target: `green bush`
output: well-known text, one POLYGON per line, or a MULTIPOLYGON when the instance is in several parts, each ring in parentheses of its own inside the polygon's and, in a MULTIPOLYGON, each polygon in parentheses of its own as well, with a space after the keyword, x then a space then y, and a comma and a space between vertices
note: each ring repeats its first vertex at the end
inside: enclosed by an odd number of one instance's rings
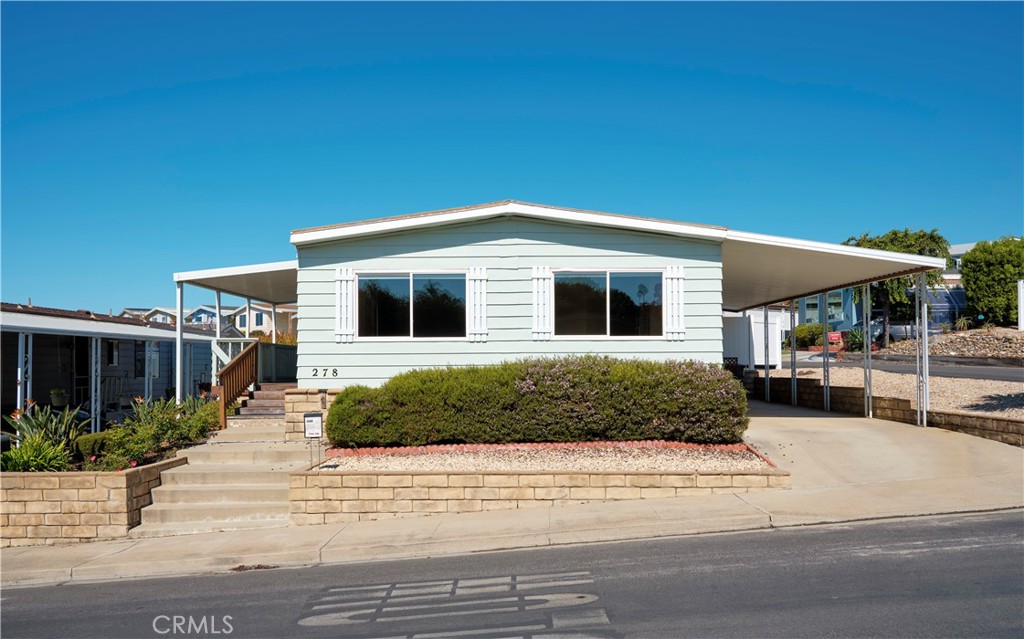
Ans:
POLYGON ((797 345, 798 348, 805 348, 814 345, 822 345, 823 341, 822 324, 803 324, 797 326, 795 330, 797 345))
POLYGON ((11 472, 56 472, 68 470, 71 459, 66 444, 62 442, 53 442, 41 433, 33 433, 20 439, 18 446, 0 454, 0 471, 11 472))
POLYGON ((843 341, 848 351, 855 352, 861 352, 864 348, 864 341, 863 332, 859 329, 852 329, 843 333, 843 341))
POLYGON ((350 387, 336 397, 328 414, 326 429, 332 444, 342 446, 422 445, 444 443, 489 443, 645 440, 656 439, 708 443, 739 442, 748 423, 746 398, 742 386, 727 370, 695 362, 660 362, 584 356, 513 361, 492 366, 417 370, 396 376, 379 388, 350 387))
POLYGON ((123 424, 116 425, 103 432, 101 444, 94 444, 87 440, 87 444, 93 447, 88 454, 81 448, 85 468, 89 470, 119 470, 159 459, 173 450, 205 439, 210 431, 219 425, 219 408, 217 402, 197 400, 183 402, 179 407, 173 400, 160 400, 151 402, 135 401, 131 415, 126 418, 123 424))
POLYGON ((84 434, 75 439, 74 448, 82 459, 88 459, 94 455, 98 456, 103 454, 108 436, 109 431, 104 431, 99 433, 84 434))

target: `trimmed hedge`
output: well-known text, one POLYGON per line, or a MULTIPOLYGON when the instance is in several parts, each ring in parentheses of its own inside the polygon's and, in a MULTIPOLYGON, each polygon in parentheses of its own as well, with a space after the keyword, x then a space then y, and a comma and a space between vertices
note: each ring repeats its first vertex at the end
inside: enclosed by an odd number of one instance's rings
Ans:
POLYGON ((696 362, 626 360, 594 356, 574 356, 561 358, 531 359, 480 367, 415 370, 395 376, 379 388, 350 386, 336 397, 328 413, 326 431, 332 445, 346 447, 401 446, 453 443, 506 443, 647 440, 657 439, 703 443, 734 443, 740 441, 748 423, 746 396, 741 384, 725 369, 696 362))

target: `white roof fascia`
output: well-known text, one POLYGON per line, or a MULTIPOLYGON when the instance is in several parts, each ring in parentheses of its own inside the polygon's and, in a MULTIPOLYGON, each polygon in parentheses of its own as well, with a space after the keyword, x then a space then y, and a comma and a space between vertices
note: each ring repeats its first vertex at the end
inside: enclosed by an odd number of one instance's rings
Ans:
POLYGON ((298 260, 290 260, 279 262, 248 265, 174 273, 174 282, 186 282, 208 278, 256 274, 298 268, 298 260))
MULTIPOLYGON (((33 314, 5 312, 0 314, 0 323, 4 331, 23 332, 38 334, 72 335, 101 337, 109 339, 129 339, 167 341, 175 341, 175 331, 164 330, 141 326, 126 325, 73 318, 46 316, 33 314)), ((213 341, 215 336, 199 335, 185 331, 184 336, 185 341, 213 341)))
POLYGON ((504 215, 518 215, 561 222, 569 222, 719 241, 725 237, 725 229, 710 228, 682 223, 568 210, 511 202, 488 207, 431 215, 415 216, 320 230, 292 232, 290 239, 292 244, 301 246, 330 241, 420 228, 438 225, 472 221, 504 215))
POLYGON ((898 262, 931 269, 940 268, 945 268, 946 262, 945 258, 927 256, 836 244, 776 236, 729 230, 726 234, 725 239, 734 241, 768 245, 820 252, 898 262))

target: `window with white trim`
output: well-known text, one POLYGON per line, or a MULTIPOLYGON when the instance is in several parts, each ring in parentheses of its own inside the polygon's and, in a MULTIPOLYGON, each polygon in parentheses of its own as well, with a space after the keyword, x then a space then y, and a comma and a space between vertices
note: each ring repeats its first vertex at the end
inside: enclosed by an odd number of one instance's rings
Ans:
POLYGON ((336 336, 338 342, 351 342, 357 334, 361 338, 468 338, 472 341, 486 341, 487 332, 486 313, 486 268, 471 268, 468 273, 355 273, 350 269, 338 269, 336 284, 337 311, 336 336))
POLYGON ((554 335, 559 336, 663 336, 663 276, 661 272, 625 271, 576 271, 554 273, 554 335))

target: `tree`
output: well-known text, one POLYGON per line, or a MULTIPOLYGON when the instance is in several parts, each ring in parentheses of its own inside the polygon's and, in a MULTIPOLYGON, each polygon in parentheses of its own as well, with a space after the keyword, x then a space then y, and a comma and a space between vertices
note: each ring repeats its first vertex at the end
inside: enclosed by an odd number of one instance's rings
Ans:
POLYGON ((1017 280, 1024 279, 1024 240, 1011 237, 1006 237, 994 242, 982 241, 964 255, 961 264, 961 279, 968 305, 973 314, 983 314, 987 320, 997 324, 1007 325, 1017 323, 1017 280))
MULTIPOLYGON (((950 259, 949 243, 935 228, 930 231, 918 230, 914 231, 908 228, 903 230, 892 230, 880 236, 870 236, 866 233, 858 237, 850 237, 843 244, 853 246, 913 254, 950 259)), ((899 315, 906 312, 911 301, 907 293, 915 284, 911 276, 904 276, 880 282, 871 287, 871 296, 872 306, 881 309, 883 321, 883 347, 888 347, 891 317, 895 314, 899 315)), ((929 271, 927 275, 927 285, 934 286, 942 283, 942 274, 937 271, 929 271)), ((859 289, 855 294, 859 300, 859 289)))

